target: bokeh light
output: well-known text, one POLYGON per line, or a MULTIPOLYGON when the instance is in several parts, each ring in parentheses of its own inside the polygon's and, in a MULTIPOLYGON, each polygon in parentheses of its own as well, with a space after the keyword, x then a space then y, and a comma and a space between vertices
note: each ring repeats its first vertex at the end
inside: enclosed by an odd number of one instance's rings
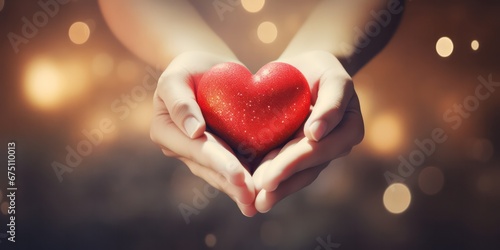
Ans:
POLYGON ((216 245, 217 239, 215 235, 213 234, 207 234, 205 237, 205 243, 208 247, 212 248, 216 245))
POLYGON ((66 62, 62 69, 63 71, 63 79, 65 99, 70 100, 75 100, 79 97, 84 93, 85 93, 88 88, 88 84, 89 80, 87 70, 82 66, 80 62, 76 61, 66 62))
POLYGON ((54 63, 46 59, 36 59, 28 68, 25 83, 25 92, 30 101, 35 105, 41 108, 48 109, 55 107, 62 102, 64 96, 63 73, 58 69, 54 63))
MULTIPOLYGON (((145 99, 140 86, 146 78, 153 86, 161 71, 145 72, 146 63, 156 59, 141 61, 136 55, 152 55, 141 49, 153 48, 154 44, 132 51, 121 42, 138 36, 121 24, 113 25, 95 2, 78 1, 63 5, 51 0, 43 1, 47 8, 41 8, 38 1, 0 1, 0 13, 6 24, 5 33, 13 33, 26 38, 29 42, 13 45, 6 36, 2 53, 6 67, 3 75, 5 108, 4 137, 18 142, 19 156, 25 163, 19 184, 25 184, 23 196, 37 199, 18 199, 22 217, 35 220, 19 221, 19 237, 56 248, 60 228, 67 227, 65 245, 77 244, 86 249, 96 245, 113 245, 124 234, 137 235, 130 240, 130 245, 140 248, 217 249, 233 248, 272 249, 311 249, 336 240, 347 248, 408 247, 423 245, 442 249, 458 234, 466 236, 467 245, 497 249, 500 215, 497 210, 500 199, 500 136, 498 110, 500 102, 497 90, 466 117, 455 111, 455 105, 463 105, 482 82, 478 77, 497 82, 496 76, 498 47, 494 46, 500 36, 494 32, 496 13, 500 6, 461 1, 450 3, 410 2, 397 33, 384 51, 354 76, 367 130, 362 148, 356 146, 350 155, 334 161, 309 188, 291 195, 279 203, 268 214, 260 214, 249 220, 243 217, 231 200, 222 192, 215 200, 205 195, 209 202, 205 209, 198 208, 204 201, 205 181, 192 174, 186 165, 173 157, 166 157, 147 135, 150 124, 153 89, 147 89, 145 99), (51 166, 56 161, 68 166, 67 146, 77 150, 80 142, 89 139, 81 132, 97 129, 102 119, 110 119, 116 127, 114 131, 106 134, 73 172, 64 174, 64 182, 58 185, 51 166), (70 28, 76 21, 83 22, 84 43, 78 46, 71 37, 70 28), (429 142, 436 127, 443 128, 448 139, 445 143, 415 144, 415 140, 429 142), (80 233, 102 223, 104 217, 106 225, 100 232, 102 236, 89 241, 80 233), (166 237, 161 233, 151 235, 137 232, 137 221, 146 215, 139 230, 152 231, 161 226, 162 231, 175 233, 175 237, 166 237), (189 216, 190 224, 186 224, 178 206, 182 203, 200 212, 189 216), (385 182, 389 172, 401 183, 391 188, 385 182), (440 42, 440 51, 450 57, 442 58, 438 50, 438 40, 445 35, 448 39, 440 42), (412 164, 418 161, 416 151, 424 153, 423 164, 412 164), (123 95, 130 95, 133 105, 123 102, 123 95), (119 40, 110 29, 124 31, 119 40), (432 23, 436 32, 420 29, 432 23), (38 26, 33 20, 41 23, 48 16, 48 25, 38 26), (25 30, 36 36, 27 39, 25 30)), ((190 1, 214 30, 253 72, 268 61, 278 56, 320 1, 283 1, 241 0, 242 6, 235 6, 238 0, 222 1, 217 13, 210 2, 190 1), (267 45, 258 34, 258 26, 265 21, 270 21, 275 32, 267 45)), ((370 13, 372 6, 364 10, 363 27, 353 22, 361 17, 342 10, 357 9, 339 5, 340 9, 324 10, 334 20, 352 25, 339 25, 337 46, 333 46, 340 58, 365 44, 382 46, 388 39, 379 43, 380 36, 361 36, 374 32, 386 22, 382 12, 370 13)), ((0 218, 6 218, 9 202, 4 185, 0 193, 0 218)), ((0 235, 1 245, 8 243, 4 231, 0 235)), ((320 31, 331 24, 322 22, 315 31, 320 31)), ((480 94, 487 94, 491 87, 479 89, 480 94)), ((116 15, 116 9, 111 8, 110 14, 116 15)), ((148 21, 141 19, 139 27, 148 21)))
POLYGON ((438 193, 442 190, 444 183, 444 176, 442 172, 439 168, 430 166, 430 167, 423 168, 419 175, 418 182, 419 187, 423 193, 427 194, 428 195, 433 195, 438 193))
POLYGON ((410 191, 407 186, 401 183, 394 183, 389 186, 385 191, 383 197, 383 203, 386 209, 390 212, 395 214, 399 214, 405 211, 409 206, 411 202, 411 195, 410 191))
POLYGON ((453 41, 448 37, 442 37, 437 41, 436 46, 436 50, 439 56, 443 57, 447 57, 451 55, 454 49, 453 41))
POLYGON ((244 9, 249 12, 251 13, 255 13, 261 10, 265 4, 265 0, 241 0, 241 3, 244 9))
POLYGON ((267 21, 261 23, 258 27, 257 33, 258 37, 262 42, 267 44, 275 41, 277 37, 278 33, 277 27, 274 23, 267 21))
POLYGON ((70 39, 73 43, 78 44, 78 45, 83 44, 89 39, 90 33, 90 29, 88 25, 86 23, 82 22, 74 22, 70 27, 68 33, 70 39))
POLYGON ((283 236, 283 230, 281 226, 278 222, 270 220, 271 221, 266 221, 262 224, 260 234, 263 243, 268 246, 274 246, 278 245, 281 241, 283 236))
POLYGON ((96 26, 96 22, 95 20, 90 18, 91 19, 87 19, 83 21, 89 28, 90 33, 93 33, 95 30, 96 26))
POLYGON ((97 55, 93 58, 91 67, 94 74, 99 77, 103 77, 109 75, 112 71, 114 67, 114 61, 112 57, 106 53, 102 53, 97 55))
POLYGON ((477 51, 479 49, 479 45, 480 45, 478 41, 477 40, 473 40, 471 43, 471 46, 472 50, 477 51))
POLYGON ((367 134, 367 141, 373 148, 376 152, 387 154, 392 153, 400 147, 403 140, 403 127, 399 118, 394 114, 390 113, 386 113, 373 118, 372 124, 368 127, 369 131, 367 134))

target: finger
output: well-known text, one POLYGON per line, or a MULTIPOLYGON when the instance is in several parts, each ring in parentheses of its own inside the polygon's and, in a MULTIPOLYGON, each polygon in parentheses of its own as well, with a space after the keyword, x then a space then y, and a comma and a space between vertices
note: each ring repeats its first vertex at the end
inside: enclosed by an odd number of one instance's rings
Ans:
POLYGON ((254 181, 256 192, 260 192, 258 191, 262 190, 263 174, 266 170, 271 162, 278 154, 280 150, 281 149, 275 149, 266 155, 263 159, 261 164, 257 168, 253 174, 252 176, 254 181))
POLYGON ((287 179, 296 173, 304 170, 312 166, 316 166, 330 161, 344 155, 350 151, 354 145, 358 144, 363 139, 364 129, 362 119, 359 113, 348 111, 345 115, 343 120, 336 129, 322 140, 318 142, 308 140, 307 138, 295 139, 289 142, 276 157, 271 162, 262 178, 262 187, 268 191, 274 191, 280 183, 287 179))
POLYGON ((222 174, 218 173, 212 169, 202 166, 195 162, 188 159, 182 158, 182 161, 185 162, 193 174, 207 181, 210 185, 219 190, 227 194, 239 207, 244 208, 249 211, 251 211, 246 207, 253 204, 255 196, 254 187, 250 174, 246 177, 246 181, 241 185, 237 185, 229 182, 222 174))
POLYGON ((175 154, 191 160, 203 166, 209 167, 215 171, 224 175, 231 183, 238 184, 244 183, 246 170, 234 155, 223 146, 211 135, 207 133, 196 139, 191 139, 181 132, 168 115, 154 117, 151 127, 151 137, 154 142, 171 151, 175 154))
POLYGON ((317 99, 313 107, 311 114, 305 124, 304 129, 305 135, 311 140, 318 141, 333 130, 341 121, 350 100, 355 92, 351 78, 345 71, 333 70, 328 70, 322 74, 319 83, 317 99))
POLYGON ((174 123, 180 128, 183 133, 191 138, 196 138, 202 135, 206 127, 202 113, 196 101, 194 82, 191 75, 187 70, 181 69, 177 69, 175 70, 165 71, 159 79, 158 88, 156 92, 157 97, 163 102, 174 123))
POLYGON ((310 168, 295 175, 289 179, 279 185, 279 186, 275 191, 269 192, 265 190, 259 192, 255 200, 255 206, 258 211, 262 213, 268 212, 273 206, 286 197, 296 192, 309 185, 317 178, 320 173, 329 163, 326 163, 316 167, 310 168))
POLYGON ((237 202, 237 205, 240 210, 242 213, 244 215, 248 217, 252 217, 258 212, 253 203, 248 205, 247 205, 240 203, 237 202))
POLYGON ((222 176, 207 168, 200 166, 196 163, 191 161, 186 161, 186 165, 190 166, 190 168, 195 175, 203 179, 212 186, 220 191, 225 193, 236 203, 242 214, 248 217, 253 217, 257 212, 253 204, 255 194, 250 191, 253 187, 248 187, 248 189, 244 190, 240 187, 231 187, 231 184, 222 176))

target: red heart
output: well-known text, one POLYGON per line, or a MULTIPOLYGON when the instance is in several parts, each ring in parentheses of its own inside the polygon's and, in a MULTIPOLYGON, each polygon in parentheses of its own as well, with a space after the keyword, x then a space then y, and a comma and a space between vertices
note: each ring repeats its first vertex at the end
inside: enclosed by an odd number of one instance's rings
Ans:
MULTIPOLYGON (((234 63, 223 63, 215 66, 204 74, 197 87, 197 100, 207 124, 211 130, 228 144, 245 164, 255 165, 267 153, 285 142, 299 129, 309 113, 311 101, 311 95, 308 83, 299 70, 289 64, 276 62, 271 62, 264 66, 254 75, 244 66, 234 63)), ((254 168, 250 166, 252 173, 254 168)))

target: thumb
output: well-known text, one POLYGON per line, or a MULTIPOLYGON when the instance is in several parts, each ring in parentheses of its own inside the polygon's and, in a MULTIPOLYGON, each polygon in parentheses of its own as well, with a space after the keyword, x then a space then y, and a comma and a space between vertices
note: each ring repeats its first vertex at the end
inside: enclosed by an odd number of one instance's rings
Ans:
POLYGON ((200 136, 204 133, 206 127, 204 118, 196 100, 194 90, 194 82, 190 79, 193 79, 187 71, 179 71, 177 72, 166 72, 160 77, 156 94, 159 99, 163 102, 171 118, 178 128, 186 135, 191 138, 196 138, 200 136))
POLYGON ((353 83, 349 76, 340 74, 340 75, 335 71, 328 71, 323 74, 319 83, 317 99, 313 107, 311 114, 306 122, 304 126, 304 132, 307 138, 314 141, 318 141, 320 140, 329 133, 339 124, 343 117, 348 104, 355 92, 353 83))

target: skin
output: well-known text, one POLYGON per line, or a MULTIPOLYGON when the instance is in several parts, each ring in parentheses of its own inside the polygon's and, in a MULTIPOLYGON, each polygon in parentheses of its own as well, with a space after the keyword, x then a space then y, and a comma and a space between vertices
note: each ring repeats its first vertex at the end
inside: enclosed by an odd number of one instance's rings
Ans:
POLYGON ((269 153, 253 175, 244 168, 228 146, 218 137, 205 131, 206 125, 195 97, 195 87, 203 73, 218 63, 227 62, 241 63, 223 41, 213 32, 189 3, 181 0, 100 0, 99 3, 104 17, 116 37, 129 49, 148 63, 166 68, 159 80, 153 101, 154 115, 151 126, 151 139, 159 145, 166 156, 180 158, 192 172, 232 198, 245 216, 252 216, 259 212, 267 212, 279 201, 312 183, 326 166, 334 159, 347 155, 363 138, 364 128, 359 102, 351 77, 387 44, 400 22, 403 11, 390 15, 390 23, 374 36, 366 46, 356 47, 354 27, 364 28, 368 21, 376 21, 372 14, 388 8, 388 4, 405 5, 400 0, 360 1, 321 1, 281 55, 276 61, 289 63, 301 71, 307 79, 311 89, 313 108, 301 131, 286 145, 269 153), (358 50, 345 50, 346 46, 358 50))

